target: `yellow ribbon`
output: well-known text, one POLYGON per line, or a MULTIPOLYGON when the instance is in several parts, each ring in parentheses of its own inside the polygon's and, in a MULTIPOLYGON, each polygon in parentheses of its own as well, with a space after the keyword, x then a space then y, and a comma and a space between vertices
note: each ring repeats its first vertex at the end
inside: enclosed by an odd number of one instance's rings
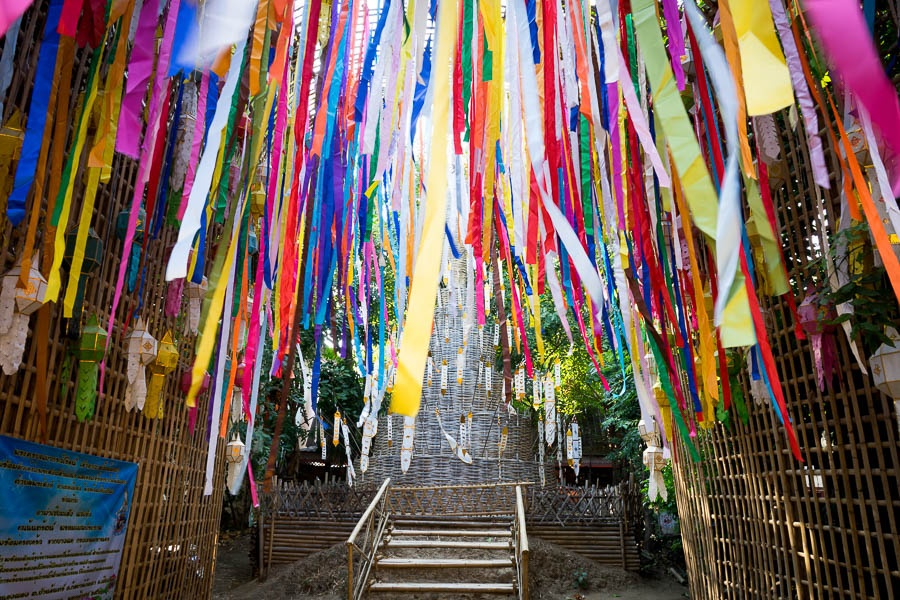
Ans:
MULTIPOLYGON (((710 240, 715 240, 718 211, 718 200, 706 165, 701 155, 699 145, 677 89, 663 43, 654 0, 633 0, 632 7, 637 34, 642 49, 650 85, 653 92, 654 106, 670 149, 674 172, 680 178, 684 196, 695 224, 710 240)), ((723 346, 729 347, 755 344, 756 340, 749 308, 749 304, 742 276, 738 272, 732 287, 733 293, 726 307, 720 329, 723 346)), ((730 290, 719 290, 724 294, 728 294, 730 290)), ((685 221, 686 230, 690 225, 685 221)))
POLYGON ((759 235, 764 259, 763 264, 756 264, 757 272, 764 271, 765 279, 770 295, 779 296, 791 290, 781 260, 780 245, 775 233, 774 226, 769 220, 761 199, 758 183, 745 177, 745 185, 751 216, 748 222, 753 222, 759 235))
MULTIPOLYGON (((75 188, 74 181, 70 179, 65 191, 54 243, 55 247, 53 261, 49 275, 45 302, 57 301, 61 286, 60 270, 65 252, 65 235, 71 209, 72 199, 75 188)), ((84 254, 84 250, 93 213, 94 196, 85 196, 82 207, 74 254, 69 272, 69 280, 77 283, 80 277, 84 254)), ((75 142, 71 151, 71 173, 73 178, 78 171, 83 148, 87 138, 89 118, 97 95, 99 78, 95 77, 87 94, 82 115, 76 134, 75 142)), ((64 316, 69 319, 73 309, 64 307, 64 316)), ((89 185, 91 182, 91 175, 89 175, 89 185)), ((99 173, 96 174, 99 182, 99 173)))
POLYGON ((717 349, 717 345, 710 327, 709 317, 702 303, 703 288, 692 229, 687 218, 687 207, 679 185, 677 181, 677 174, 673 174, 673 182, 674 198, 684 225, 684 236, 688 251, 691 277, 695 295, 695 301, 694 312, 698 322, 699 338, 699 354, 701 358, 700 376, 697 383, 702 382, 703 396, 707 404, 718 398, 717 364, 714 357, 717 349))
POLYGON ((429 166, 425 208, 425 222, 415 266, 415 276, 411 282, 406 324, 401 335, 397 378, 391 405, 391 412, 414 418, 419 410, 422 391, 422 382, 433 322, 435 302, 440 276, 440 266, 444 235, 446 205, 447 171, 449 145, 448 126, 451 92, 450 86, 452 61, 457 31, 457 0, 446 0, 440 3, 438 46, 433 77, 435 82, 433 115, 432 150, 429 166))
POLYGON ((768 3, 760 0, 728 0, 731 11, 740 54, 743 88, 746 99, 747 111, 750 116, 755 116, 772 113, 793 104, 794 98, 790 76, 784 55, 774 29, 773 19, 768 3))
MULTIPOLYGON (((724 50, 731 69, 736 88, 740 90, 744 90, 742 70, 739 53, 739 44, 734 22, 727 0, 722 0, 719 5, 720 9, 721 32, 722 32, 724 50)), ((739 91, 737 95, 738 99, 738 124, 741 153, 741 165, 746 176, 755 179, 756 175, 748 140, 747 127, 747 110, 745 94, 739 91)))

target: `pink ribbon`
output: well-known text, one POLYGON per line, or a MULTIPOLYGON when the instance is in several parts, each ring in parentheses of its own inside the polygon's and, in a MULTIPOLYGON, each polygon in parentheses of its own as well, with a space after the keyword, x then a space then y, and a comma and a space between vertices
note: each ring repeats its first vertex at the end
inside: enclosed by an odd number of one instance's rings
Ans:
POLYGON ((0 37, 6 34, 11 25, 18 19, 33 2, 33 0, 4 0, 0 7, 0 37))
POLYGON ((826 189, 830 188, 829 177, 825 163, 821 140, 818 134, 818 122, 816 110, 807 85, 798 49, 781 0, 769 0, 770 7, 779 36, 781 40, 796 98, 800 106, 806 132, 814 180, 817 185, 826 189))
MULTIPOLYGON (((676 0, 662 0, 663 8, 668 36, 668 49, 670 56, 672 69, 674 73, 679 91, 684 91, 685 85, 685 77, 683 67, 681 63, 681 58, 685 53, 684 38, 684 34, 679 16, 678 6, 676 0)), ((627 68, 624 72, 628 72, 627 68)))
MULTIPOLYGON (((139 161, 138 176, 135 182, 134 193, 130 208, 129 220, 123 247, 126 256, 134 241, 137 221, 146 183, 149 176, 151 157, 159 137, 166 138, 166 128, 158 125, 166 116, 161 114, 162 98, 168 89, 168 71, 172 45, 180 0, 172 0, 164 29, 163 40, 159 55, 157 80, 154 85, 150 106, 150 114, 147 137, 152 143, 143 145, 142 149, 143 159, 139 161)), ((117 308, 121 298, 128 261, 123 259, 119 265, 118 275, 109 317, 107 331, 113 332, 117 308)), ((145 24, 145 19, 151 23, 151 43, 147 51, 151 53, 154 47, 152 36, 155 31, 156 17, 154 8, 150 11, 153 15, 152 19, 145 14, 148 6, 156 7, 156 3, 151 1, 144 4, 138 29, 138 35, 145 24)), ((103 394, 105 375, 105 358, 112 335, 107 338, 103 360, 100 367, 99 391, 103 394)), ((140 127, 140 112, 136 115, 138 135, 133 141, 139 137, 140 127)), ((132 57, 132 65, 139 47, 136 42, 132 57)), ((127 89, 131 88, 132 73, 130 71, 127 89)), ((123 129, 121 120, 118 132, 121 136, 123 129)), ((139 103, 142 98, 143 92, 136 96, 139 103)), ((117 150, 122 151, 118 146, 121 137, 117 139, 117 150)), ((121 111, 125 112, 125 100, 121 111)), ((148 71, 146 80, 150 78, 148 71)))
POLYGON ((857 0, 806 0, 804 3, 814 32, 818 37, 831 65, 838 71, 847 89, 852 92, 871 117, 871 121, 879 131, 886 147, 890 150, 892 183, 895 196, 900 194, 900 171, 896 160, 900 154, 900 104, 897 93, 884 71, 857 0))
POLYGON ((144 3, 140 14, 132 51, 128 66, 128 75, 121 108, 116 143, 116 151, 134 159, 139 159, 142 128, 141 119, 143 109, 142 105, 154 65, 155 32, 158 21, 158 3, 150 1, 144 3))

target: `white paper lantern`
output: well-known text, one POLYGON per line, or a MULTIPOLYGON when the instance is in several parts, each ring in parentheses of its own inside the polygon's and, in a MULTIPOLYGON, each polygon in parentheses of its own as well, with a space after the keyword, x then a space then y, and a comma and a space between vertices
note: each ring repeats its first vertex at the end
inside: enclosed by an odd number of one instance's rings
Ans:
POLYGON ((145 367, 154 361, 158 352, 158 342, 149 332, 141 317, 126 338, 127 356, 127 376, 128 382, 125 393, 125 407, 129 412, 134 408, 143 409, 147 395, 147 388, 145 367))
POLYGON ((28 273, 26 284, 24 288, 16 288, 16 295, 15 299, 17 311, 23 315, 30 315, 37 311, 44 304, 48 283, 36 266, 39 262, 39 254, 33 257, 28 273))
POLYGON ((236 433, 231 441, 226 444, 226 461, 230 464, 237 464, 242 462, 245 445, 240 439, 236 433))
POLYGON ((898 431, 900 431, 900 334, 896 329, 888 327, 885 334, 893 341, 894 347, 883 344, 875 351, 869 359, 873 380, 877 389, 894 400, 895 404, 895 411, 898 421, 898 431))

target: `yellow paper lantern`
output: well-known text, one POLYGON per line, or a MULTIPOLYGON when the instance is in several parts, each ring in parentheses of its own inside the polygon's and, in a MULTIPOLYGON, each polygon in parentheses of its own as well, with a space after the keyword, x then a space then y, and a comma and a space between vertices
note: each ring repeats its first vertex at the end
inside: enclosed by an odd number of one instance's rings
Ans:
POLYGON ((171 332, 167 331, 158 345, 158 351, 155 361, 149 365, 151 376, 146 402, 143 411, 144 416, 148 418, 162 418, 164 414, 164 407, 163 392, 166 375, 171 372, 177 367, 179 356, 177 347, 174 343, 171 332))

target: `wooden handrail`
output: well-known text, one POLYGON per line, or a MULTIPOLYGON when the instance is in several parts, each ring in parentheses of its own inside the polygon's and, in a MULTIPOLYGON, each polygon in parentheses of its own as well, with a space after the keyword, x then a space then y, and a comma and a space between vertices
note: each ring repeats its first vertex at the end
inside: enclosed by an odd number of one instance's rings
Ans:
MULTIPOLYGON (((356 543, 356 539, 365 524, 369 523, 375 510, 384 499, 390 486, 390 478, 387 477, 357 523, 346 542, 347 554, 348 581, 347 586, 347 594, 348 600, 354 600, 353 561, 353 547, 359 548, 356 543)), ((363 551, 362 556, 368 561, 368 564, 364 564, 361 571, 363 586, 368 575, 368 571, 371 566, 371 556, 367 557, 363 551)), ((383 521, 376 534, 377 540, 370 540, 373 545, 372 554, 376 551, 383 531, 385 522, 383 521)))
POLYGON ((524 600, 529 600, 528 577, 529 579, 528 566, 529 545, 527 536, 524 503, 522 495, 521 487, 516 485, 516 529, 517 537, 516 541, 518 554, 516 558, 518 563, 519 593, 519 599, 524 600))
POLYGON ((379 490, 359 520, 356 525, 346 543, 349 545, 354 543, 363 525, 369 518, 389 486, 390 482, 390 478, 386 478, 379 490))
POLYGON ((505 482, 476 484, 454 485, 428 486, 398 486, 394 489, 401 492, 408 491, 425 491, 439 489, 464 489, 485 488, 530 486, 535 485, 534 482, 527 481, 523 482, 505 482))

